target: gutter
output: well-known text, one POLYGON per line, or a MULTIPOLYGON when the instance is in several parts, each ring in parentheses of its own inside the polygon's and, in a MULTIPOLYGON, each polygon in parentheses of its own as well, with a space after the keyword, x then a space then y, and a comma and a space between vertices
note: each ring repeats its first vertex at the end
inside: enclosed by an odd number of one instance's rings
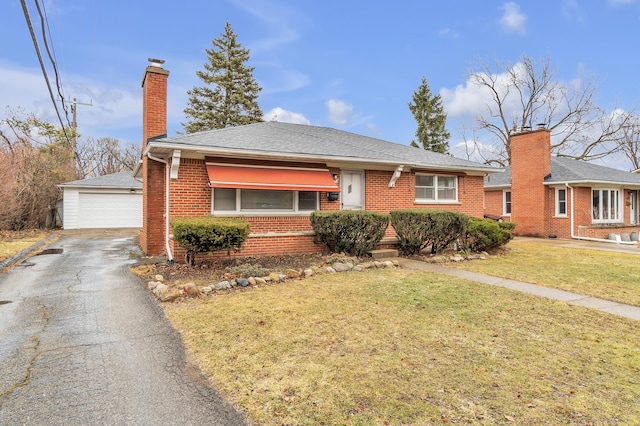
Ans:
POLYGON ((622 241, 618 239, 614 240, 596 238, 586 237, 575 235, 574 230, 574 205, 575 207, 574 198, 574 189, 567 183, 565 183, 566 188, 570 189, 571 193, 571 216, 570 220, 571 232, 571 238, 573 239, 590 241, 610 243, 620 244, 627 245, 635 245, 638 243, 631 241, 622 241))
POLYGON ((147 150, 146 155, 149 159, 165 164, 165 173, 166 177, 165 188, 165 242, 168 260, 169 263, 173 262, 173 257, 169 242, 169 199, 170 175, 170 171, 168 161, 152 156, 147 150))

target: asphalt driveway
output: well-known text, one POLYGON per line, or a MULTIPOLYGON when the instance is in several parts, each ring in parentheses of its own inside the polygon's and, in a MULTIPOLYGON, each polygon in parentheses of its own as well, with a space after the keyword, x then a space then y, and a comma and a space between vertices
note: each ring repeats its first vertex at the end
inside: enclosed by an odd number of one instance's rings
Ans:
POLYGON ((32 256, 0 276, 0 425, 229 425, 244 424, 244 418, 223 401, 219 394, 205 383, 199 374, 187 365, 180 339, 146 289, 127 269, 135 263, 136 243, 133 232, 100 232, 63 233, 60 239, 46 247, 45 254, 32 256))

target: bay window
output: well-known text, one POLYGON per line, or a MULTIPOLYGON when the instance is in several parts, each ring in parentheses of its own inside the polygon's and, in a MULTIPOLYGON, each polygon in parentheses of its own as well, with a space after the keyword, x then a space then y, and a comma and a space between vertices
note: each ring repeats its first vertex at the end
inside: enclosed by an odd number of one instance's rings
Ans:
POLYGON ((592 221, 595 223, 620 222, 622 221, 620 197, 620 191, 617 189, 592 189, 592 221))

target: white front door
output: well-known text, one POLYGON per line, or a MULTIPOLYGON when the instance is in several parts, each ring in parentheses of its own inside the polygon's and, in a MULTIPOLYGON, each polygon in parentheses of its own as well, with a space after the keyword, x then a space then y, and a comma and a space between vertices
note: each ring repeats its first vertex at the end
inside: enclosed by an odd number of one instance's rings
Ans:
POLYGON ((364 210, 364 171, 342 171, 341 173, 340 188, 341 186, 341 208, 344 210, 364 210))
POLYGON ((630 203, 630 224, 634 225, 638 223, 638 191, 636 190, 631 190, 633 191, 629 191, 630 203))

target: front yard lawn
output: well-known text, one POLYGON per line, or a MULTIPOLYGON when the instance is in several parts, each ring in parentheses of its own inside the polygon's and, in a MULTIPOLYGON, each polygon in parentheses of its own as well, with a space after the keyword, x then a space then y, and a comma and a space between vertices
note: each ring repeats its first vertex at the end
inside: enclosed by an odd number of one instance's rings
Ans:
POLYGON ((514 240, 507 245, 507 255, 491 256, 488 260, 446 264, 457 268, 540 285, 636 306, 640 306, 640 255, 624 253, 556 247, 532 241, 522 242, 514 240))
POLYGON ((169 319, 182 334, 191 361, 198 365, 214 385, 256 425, 286 425, 487 424, 580 424, 640 424, 640 324, 635 321, 512 291, 427 272, 393 269, 323 275, 226 293, 210 297, 162 305, 169 319))

